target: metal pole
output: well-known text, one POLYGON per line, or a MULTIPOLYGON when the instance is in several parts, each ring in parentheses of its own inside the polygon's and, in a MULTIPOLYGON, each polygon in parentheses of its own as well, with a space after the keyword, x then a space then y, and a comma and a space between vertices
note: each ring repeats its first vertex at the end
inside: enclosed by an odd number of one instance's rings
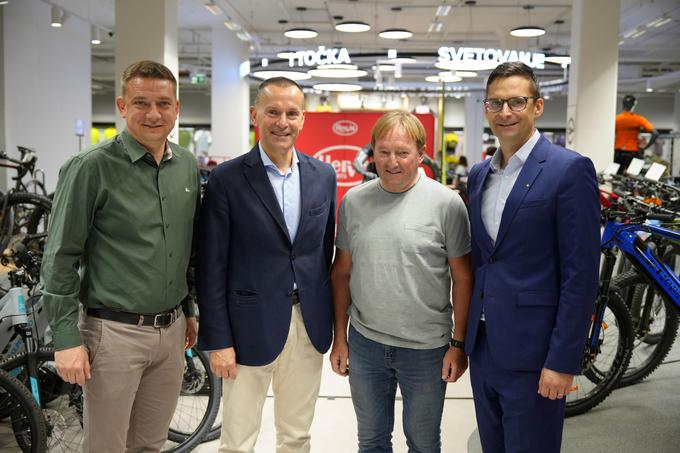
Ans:
POLYGON ((441 151, 441 183, 446 185, 447 179, 446 152, 445 136, 444 125, 444 116, 445 106, 444 99, 445 87, 445 83, 442 79, 441 88, 441 93, 438 106, 439 121, 438 122, 440 135, 441 151))

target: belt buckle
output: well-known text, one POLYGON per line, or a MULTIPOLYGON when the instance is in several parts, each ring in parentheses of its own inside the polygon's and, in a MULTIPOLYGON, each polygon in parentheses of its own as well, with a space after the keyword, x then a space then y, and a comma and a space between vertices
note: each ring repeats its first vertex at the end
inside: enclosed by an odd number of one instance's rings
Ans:
POLYGON ((156 314, 154 317, 153 328, 162 328, 167 327, 173 324, 176 319, 174 311, 173 312, 156 314), (163 322, 167 320, 167 322, 163 322))

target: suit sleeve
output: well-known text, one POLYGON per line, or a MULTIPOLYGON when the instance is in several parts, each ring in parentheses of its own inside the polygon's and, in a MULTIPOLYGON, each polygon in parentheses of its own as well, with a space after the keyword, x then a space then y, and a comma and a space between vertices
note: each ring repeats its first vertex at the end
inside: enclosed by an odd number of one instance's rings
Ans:
POLYGON ((200 319, 198 344, 201 350, 216 350, 234 346, 227 304, 228 289, 227 284, 230 232, 230 212, 227 194, 221 180, 222 175, 213 170, 213 175, 209 180, 200 209, 196 267, 196 279, 200 319))
POLYGON ((564 171, 559 184, 556 215, 560 276, 560 288, 558 309, 547 358, 544 367, 556 371, 571 374, 580 374, 583 350, 592 312, 597 295, 600 254, 600 212, 598 184, 594 167, 589 158, 581 157, 572 162, 564 171))

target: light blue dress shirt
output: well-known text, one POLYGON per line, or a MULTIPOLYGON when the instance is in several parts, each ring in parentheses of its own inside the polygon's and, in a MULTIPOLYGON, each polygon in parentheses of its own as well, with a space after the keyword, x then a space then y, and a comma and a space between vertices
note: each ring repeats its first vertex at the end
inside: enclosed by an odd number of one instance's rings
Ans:
POLYGON ((261 144, 258 144, 260 155, 284 218, 291 242, 294 243, 300 220, 301 212, 301 201, 300 178, 297 152, 293 151, 293 155, 291 167, 284 173, 279 170, 262 148, 261 144))

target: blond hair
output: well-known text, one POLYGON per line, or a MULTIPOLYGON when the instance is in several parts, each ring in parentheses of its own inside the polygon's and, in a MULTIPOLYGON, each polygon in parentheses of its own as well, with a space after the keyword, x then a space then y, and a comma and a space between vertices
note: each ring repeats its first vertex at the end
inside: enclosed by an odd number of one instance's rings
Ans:
POLYGON ((400 110, 396 110, 386 113, 380 117, 373 127, 371 139, 371 146, 375 149, 376 141, 384 136, 389 132, 398 127, 401 127, 408 137, 414 141, 419 152, 424 148, 426 141, 426 132, 424 127, 417 117, 406 111, 400 110))

